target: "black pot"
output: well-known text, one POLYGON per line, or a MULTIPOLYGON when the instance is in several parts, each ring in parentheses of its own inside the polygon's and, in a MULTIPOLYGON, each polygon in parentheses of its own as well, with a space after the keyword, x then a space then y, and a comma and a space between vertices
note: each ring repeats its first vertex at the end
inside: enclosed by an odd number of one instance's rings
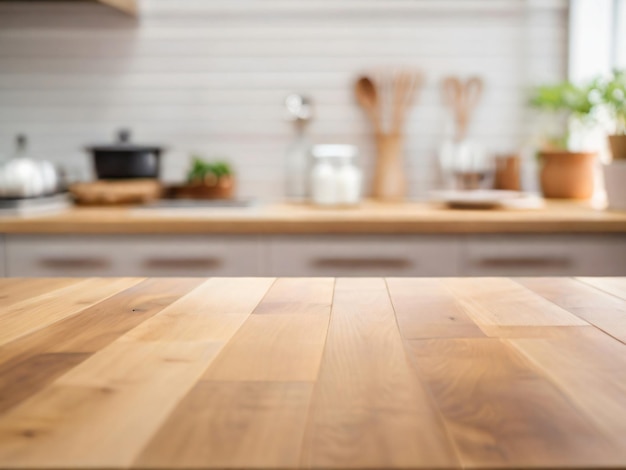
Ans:
POLYGON ((160 170, 160 156, 164 149, 158 146, 130 144, 130 131, 123 130, 118 133, 118 142, 110 145, 97 145, 86 148, 93 154, 95 171, 98 179, 118 179, 141 178, 158 178, 160 170))

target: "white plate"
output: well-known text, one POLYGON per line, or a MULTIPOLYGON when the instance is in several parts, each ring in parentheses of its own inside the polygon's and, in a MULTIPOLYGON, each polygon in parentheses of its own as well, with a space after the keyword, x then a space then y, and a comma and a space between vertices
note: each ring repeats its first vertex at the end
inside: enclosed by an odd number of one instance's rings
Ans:
POLYGON ((543 203, 541 198, 521 192, 516 191, 498 190, 450 190, 446 191, 436 191, 431 194, 434 201, 443 203, 452 208, 479 209, 508 208, 533 208, 542 207, 543 203))

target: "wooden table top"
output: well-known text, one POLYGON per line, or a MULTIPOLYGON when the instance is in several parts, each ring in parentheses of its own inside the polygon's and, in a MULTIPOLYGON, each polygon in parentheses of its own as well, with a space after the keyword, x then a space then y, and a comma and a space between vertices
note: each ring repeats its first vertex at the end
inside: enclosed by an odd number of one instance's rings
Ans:
POLYGON ((153 209, 104 207, 96 208, 75 208, 60 214, 23 218, 0 218, 0 233, 108 233, 121 234, 144 233, 238 233, 242 234, 291 233, 482 233, 548 233, 601 232, 626 233, 626 212, 597 211, 585 204, 570 202, 547 202, 544 208, 528 210, 453 210, 430 204, 413 202, 401 203, 382 203, 367 201, 355 209, 327 209, 295 204, 269 204, 251 208, 225 209, 153 209))
POLYGON ((501 468, 626 467, 626 278, 428 279, 265 278, 91 279, 2 279, 0 283, 0 468, 501 468))

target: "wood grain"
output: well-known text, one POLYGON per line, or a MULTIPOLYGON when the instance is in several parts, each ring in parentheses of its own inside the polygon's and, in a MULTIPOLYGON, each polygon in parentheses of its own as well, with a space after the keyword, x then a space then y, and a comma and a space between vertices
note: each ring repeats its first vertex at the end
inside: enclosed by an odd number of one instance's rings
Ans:
MULTIPOLYGON (((184 395, 190 390, 206 368, 217 355, 227 339, 222 329, 215 335, 213 324, 201 325, 193 318, 207 316, 222 316, 224 303, 232 303, 232 314, 242 316, 249 315, 265 293, 272 279, 209 280, 138 327, 143 333, 137 337, 132 330, 98 352, 58 379, 51 385, 7 412, 0 422, 0 465, 11 466, 17 464, 35 466, 97 466, 112 467, 127 466, 184 395), (163 325, 159 318, 175 314, 182 325, 182 331, 173 331, 163 325), (73 442, 71 448, 64 448, 63 442, 73 442), (218 299, 215 304, 210 303, 212 298, 218 299)), ((237 327, 230 327, 231 335, 237 327)))
POLYGON ((544 298, 535 294, 509 279, 497 278, 461 278, 443 280, 444 285, 449 288, 464 311, 480 326, 492 327, 491 332, 497 327, 524 326, 584 326, 588 323, 544 298))
POLYGON ((12 304, 0 312, 0 321, 3 325, 0 335, 0 345, 6 343, 38 329, 45 327, 72 315, 122 290, 138 283, 141 279, 120 278, 115 280, 99 279, 87 279, 58 290, 42 294, 36 297, 12 304))
POLYGON ((439 279, 420 279, 392 278, 386 280, 401 334, 406 339, 420 339, 449 337, 453 338, 474 337, 482 337, 486 335, 467 314, 453 295, 439 279))
POLYGON ((290 314, 299 314, 316 313, 329 314, 331 305, 334 286, 334 279, 328 278, 282 278, 277 280, 263 300, 253 313, 258 314, 262 314, 266 313, 277 314, 283 313, 290 314))
MULTIPOLYGON (((626 468, 626 345, 618 340, 626 299, 579 280, 555 278, 530 279, 432 279, 330 278, 296 279, 249 278, 163 279, 99 279, 53 281, 0 279, 6 307, 0 312, 20 334, 0 346, 0 467, 38 469, 217 468, 293 469, 297 468, 410 469, 626 468), (37 295, 31 299, 23 297, 31 282, 37 295)), ((622 279, 598 279, 608 289, 620 288, 622 279)))
POLYGON ((5 308, 15 303, 40 296, 41 295, 80 282, 80 279, 65 279, 61 278, 55 279, 32 279, 10 278, 2 281, 0 293, 0 308, 5 308))
POLYGON ((597 426, 605 431, 605 436, 614 442, 617 447, 622 449, 622 463, 626 461, 626 450, 623 445, 626 432, 626 350, 625 345, 595 329, 578 329, 565 336, 554 338, 520 338, 511 340, 510 343, 556 384, 579 408, 584 409, 597 426))
MULTIPOLYGON (((38 330, 0 347, 0 389, 7 393, 0 394, 0 413, 31 395, 88 357, 158 312, 201 283, 202 279, 149 279, 110 297, 90 307, 75 315, 56 322, 47 328, 38 330)), ((32 283, 36 286, 40 284, 36 280, 32 283)))
POLYGON ((204 375, 204 379, 226 381, 312 381, 316 379, 325 342, 333 296, 334 279, 280 279, 274 284, 261 302, 204 375))
POLYGON ((626 299, 626 278, 612 278, 590 277, 582 277, 577 279, 581 280, 580 281, 591 285, 605 292, 607 292, 618 297, 622 299, 626 299))
POLYGON ((578 282, 574 280, 553 278, 547 282, 543 279, 524 278, 516 280, 521 284, 600 329, 626 344, 626 304, 621 298, 617 298, 609 293, 612 286, 605 281, 602 285, 609 288, 603 288, 597 284, 600 280, 593 278, 587 278, 590 282, 578 282))
POLYGON ((307 467, 339 467, 344 468, 425 466, 430 468, 454 466, 457 462, 453 449, 447 440, 443 424, 428 395, 417 379, 406 358, 392 307, 384 281, 380 279, 337 279, 332 314, 324 356, 315 390, 305 443, 302 464, 307 467))
POLYGON ((135 463, 139 468, 298 468, 302 439, 309 409, 309 404, 313 386, 311 382, 239 381, 235 382, 204 380, 196 385, 177 408, 135 463))
POLYGON ((463 467, 482 468, 580 466, 586 467, 624 464, 624 450, 599 429, 590 418, 564 396, 563 392, 500 340, 495 338, 459 339, 410 340, 408 350, 418 371, 427 382, 445 419, 446 426, 459 451, 463 467))

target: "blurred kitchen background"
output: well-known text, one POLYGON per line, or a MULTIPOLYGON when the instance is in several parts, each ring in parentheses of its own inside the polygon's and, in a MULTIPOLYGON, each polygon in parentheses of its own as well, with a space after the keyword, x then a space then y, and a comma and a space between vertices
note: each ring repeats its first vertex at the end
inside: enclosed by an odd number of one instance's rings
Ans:
MULTIPOLYGON (((413 67, 423 73, 424 84, 407 119, 405 155, 409 197, 423 197, 437 185, 437 152, 447 125, 448 112, 441 102, 440 80, 447 75, 480 75, 486 84, 469 131, 490 153, 511 153, 525 148, 532 137, 532 122, 527 105, 529 86, 563 79, 567 76, 569 4, 566 0, 267 0, 137 0, 136 4, 130 0, 121 7, 139 8, 134 16, 94 1, 0 1, 0 154, 9 157, 13 152, 16 133, 27 134, 32 154, 63 165, 74 178, 89 178, 92 169, 83 147, 113 140, 118 129, 131 128, 134 141, 162 144, 169 149, 162 163, 162 179, 175 182, 185 177, 191 153, 229 160, 237 170, 239 194, 267 199, 282 199, 286 148, 294 134, 293 123, 288 121, 283 103, 288 93, 303 93, 313 98, 315 115, 307 131, 312 143, 347 143, 359 146, 366 189, 371 178, 375 151, 370 124, 356 102, 353 85, 358 74, 382 65, 413 67)), ((523 176, 525 188, 536 189, 534 159, 528 159, 523 176)))

